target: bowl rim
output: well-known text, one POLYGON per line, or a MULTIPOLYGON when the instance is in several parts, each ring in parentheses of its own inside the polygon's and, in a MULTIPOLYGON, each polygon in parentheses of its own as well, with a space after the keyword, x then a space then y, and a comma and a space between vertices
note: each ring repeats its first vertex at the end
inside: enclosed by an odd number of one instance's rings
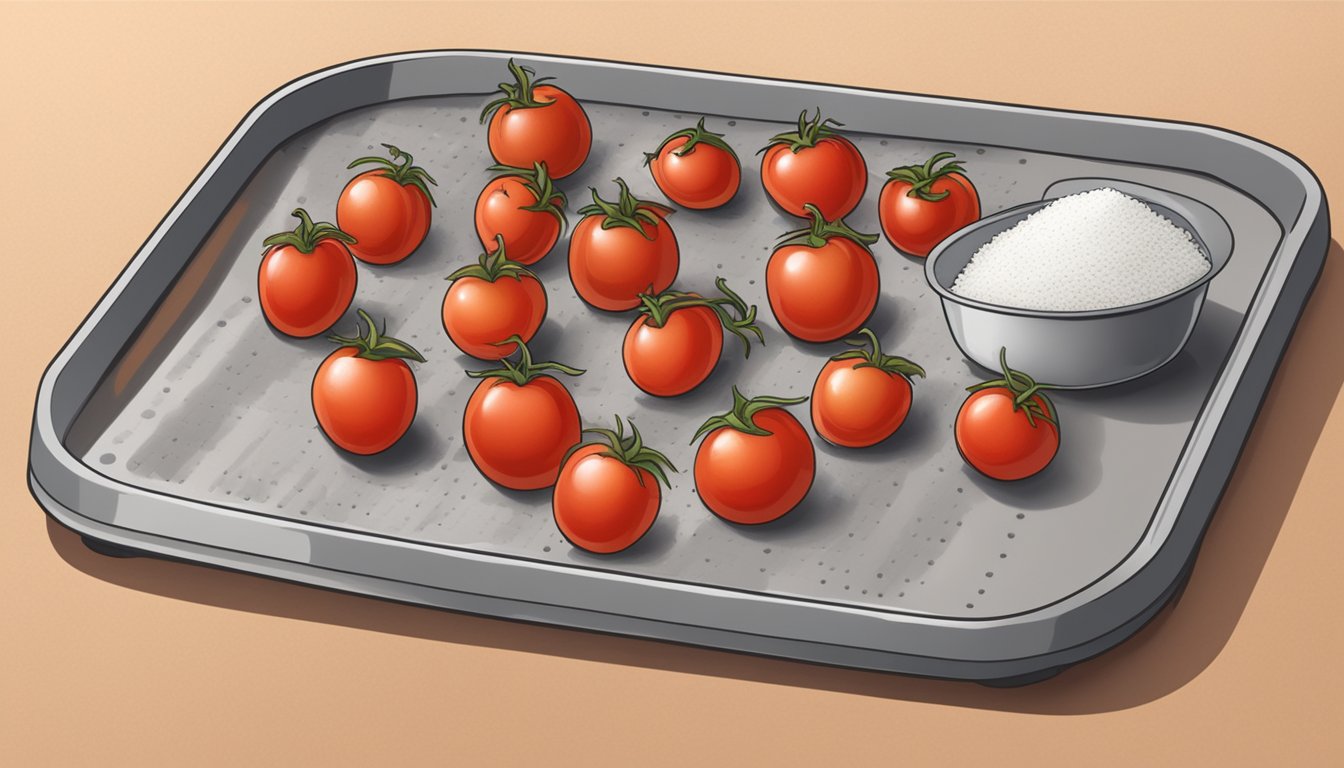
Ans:
MULTIPOLYGON (((925 260, 924 268, 926 280, 943 301, 992 313, 1043 319, 1084 320, 1126 315, 1145 311, 1173 301, 1192 292, 1203 290, 1207 285, 1226 265, 1235 249, 1235 237, 1222 214, 1210 206, 1202 204, 1222 221, 1232 239, 1228 256, 1217 263, 1198 229, 1183 216, 1156 200, 1103 183, 1089 191, 1111 188, 1159 210, 1155 211, 1190 234, 1211 266, 1203 275, 1191 283, 1170 293, 1140 303, 1092 310, 1046 310, 1015 307, 990 303, 955 294, 936 277, 934 267, 943 254, 963 238, 984 227, 1028 210, 1042 208, 1055 201, 1081 192, 1058 195, 1020 204, 979 219, 957 230, 943 240, 933 249, 925 260), (1172 220, 1169 214, 1174 214, 1177 220, 1172 220)), ((1166 194, 1182 198, 1186 196, 1160 190, 1166 194)))

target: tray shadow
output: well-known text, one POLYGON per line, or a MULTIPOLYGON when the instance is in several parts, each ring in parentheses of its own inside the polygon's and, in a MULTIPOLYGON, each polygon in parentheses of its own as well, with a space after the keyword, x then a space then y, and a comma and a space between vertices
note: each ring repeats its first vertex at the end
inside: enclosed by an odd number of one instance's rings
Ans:
POLYGON ((1344 378, 1344 356, 1339 353, 1336 331, 1344 321, 1344 248, 1332 240, 1323 273, 1288 348, 1220 506, 1209 527, 1186 589, 1128 641, 1047 681, 1016 689, 997 689, 970 683, 932 680, 838 668, 468 615, 389 602, 215 569, 153 559, 104 557, 85 548, 78 535, 48 518, 48 537, 59 556, 79 571, 116 585, 195 603, 427 639, 646 668, 972 708, 1054 715, 1097 713, 1139 706, 1171 694, 1195 678, 1217 657, 1237 625, 1269 555, 1344 378))

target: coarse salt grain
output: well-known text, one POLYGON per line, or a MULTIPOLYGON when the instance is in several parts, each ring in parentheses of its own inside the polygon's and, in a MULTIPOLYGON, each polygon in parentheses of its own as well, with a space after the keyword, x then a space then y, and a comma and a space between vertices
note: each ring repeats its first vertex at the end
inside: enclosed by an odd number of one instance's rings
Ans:
POLYGON ((950 289, 956 295, 996 305, 1051 311, 1085 311, 1129 306, 1165 296, 1195 282, 1212 267, 1190 234, 1136 199, 1109 187, 1058 198, 979 248, 950 289))

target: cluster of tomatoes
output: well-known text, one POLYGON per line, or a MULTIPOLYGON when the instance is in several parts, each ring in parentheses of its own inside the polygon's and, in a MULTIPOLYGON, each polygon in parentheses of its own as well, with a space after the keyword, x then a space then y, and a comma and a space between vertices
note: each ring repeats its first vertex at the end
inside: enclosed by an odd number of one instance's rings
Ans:
MULTIPOLYGON (((302 207, 292 212, 301 221, 294 231, 275 234, 263 241, 267 249, 258 270, 258 295, 265 318, 279 333, 307 339, 328 330, 350 308, 357 288, 356 258, 371 265, 390 265, 402 261, 418 248, 428 233, 434 201, 429 186, 437 183, 424 169, 414 165, 412 155, 384 143, 390 157, 360 157, 347 167, 376 166, 353 177, 342 190, 336 206, 337 223, 314 222, 302 207)), ((368 330, 354 337, 330 336, 340 346, 320 364, 313 378, 311 396, 315 416, 324 433, 341 449, 364 455, 382 452, 401 438, 412 424, 417 408, 416 382, 407 360, 426 362, 423 356, 407 343, 384 334, 363 310, 356 310, 368 330)))
MULTIPOLYGON (((614 428, 583 428, 577 404, 556 374, 575 376, 585 373, 564 363, 534 360, 529 345, 547 316, 547 294, 531 266, 551 252, 566 227, 567 197, 554 183, 581 168, 592 146, 592 128, 583 107, 568 93, 510 60, 512 78, 482 112, 495 174, 475 202, 475 228, 485 250, 475 262, 452 273, 442 308, 443 329, 461 352, 499 365, 467 374, 480 380, 464 409, 463 428, 467 450, 477 470, 499 486, 526 491, 551 487, 555 523, 571 544, 600 554, 625 549, 650 530, 672 462, 645 442, 634 424, 615 418, 614 428)), ((859 149, 818 113, 800 115, 796 131, 776 135, 762 151, 761 183, 778 209, 809 221, 807 227, 785 234, 766 264, 766 290, 773 316, 789 335, 808 342, 846 341, 852 348, 827 360, 812 389, 811 418, 817 434, 834 445, 859 448, 885 441, 903 424, 912 403, 912 379, 925 371, 905 358, 884 354, 876 334, 863 326, 879 298, 878 268, 869 246, 879 237, 854 231, 844 221, 866 191, 867 168, 859 149)), ((737 337, 749 356, 752 337, 764 341, 755 312, 719 277, 715 294, 673 289, 681 258, 668 206, 635 197, 619 177, 614 201, 594 190, 569 238, 568 273, 577 296, 597 311, 638 311, 621 345, 625 371, 638 389, 658 397, 676 397, 701 386, 720 361, 725 331, 737 337)), ((262 309, 274 328, 292 336, 311 336, 328 329, 351 306, 356 282, 354 259, 391 265, 415 251, 429 229, 433 179, 398 148, 386 145, 392 159, 361 157, 349 166, 379 165, 353 178, 339 197, 336 225, 314 222, 299 208, 297 229, 270 237, 258 280, 262 309)), ((694 472, 696 492, 712 513, 737 524, 759 524, 778 519, 803 501, 815 477, 815 451, 806 430, 786 408, 808 398, 746 397, 734 387, 732 408, 700 426, 694 472)), ((417 350, 385 333, 361 310, 367 331, 354 337, 330 336, 340 347, 319 366, 311 393, 320 429, 341 449, 362 454, 379 453, 400 439, 416 415, 416 382, 406 360, 425 362, 417 350)), ((1037 383, 1004 365, 1003 379, 978 385, 957 418, 956 441, 967 461, 990 476, 1007 480, 1035 473, 1052 458, 1059 442, 1053 408, 1037 383)), ((942 238, 980 216, 977 192, 949 153, 939 153, 922 165, 892 169, 878 203, 883 232, 896 249, 924 257, 942 238)), ((692 211, 721 207, 735 196, 741 184, 741 162, 723 135, 708 131, 703 120, 671 135, 644 159, 657 186, 673 202, 692 211)))

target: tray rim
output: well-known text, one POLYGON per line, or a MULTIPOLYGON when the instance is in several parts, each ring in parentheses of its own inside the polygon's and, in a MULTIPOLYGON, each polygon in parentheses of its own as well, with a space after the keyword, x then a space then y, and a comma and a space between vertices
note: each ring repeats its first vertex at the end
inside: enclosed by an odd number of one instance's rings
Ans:
MULTIPOLYGON (((821 608, 841 614, 874 614, 889 622, 924 625, 933 628, 1006 628, 1026 617, 1048 621, 1062 617, 1073 610, 1093 602, 1093 598, 1072 601, 1090 592, 1100 591, 1095 600, 1107 596, 1149 567, 1169 540, 1174 527, 1169 525, 1161 542, 1154 540, 1158 522, 1169 502, 1177 476, 1188 478, 1191 487, 1203 465, 1191 468, 1191 445, 1211 428, 1214 432, 1220 423, 1208 424, 1208 403, 1221 396, 1229 386, 1234 390, 1243 380, 1248 360, 1241 360, 1239 376, 1229 380, 1229 370, 1240 349, 1246 359, 1252 352, 1244 350, 1249 325, 1253 316, 1265 315, 1278 304, 1266 309, 1262 305, 1266 300, 1266 283, 1277 267, 1284 279, 1300 257, 1309 234, 1323 227, 1326 241, 1329 236, 1324 193, 1311 170, 1290 154, 1256 139, 1232 131, 1181 121, 1159 120, 1068 110, 1046 109, 981 100, 935 97, 884 90, 721 73, 683 68, 646 65, 571 57, 512 52, 454 49, 412 52, 371 57, 334 65, 295 79, 276 89, 248 112, 165 216, 61 349, 44 372, 35 403, 32 441, 30 445, 30 481, 39 502, 66 525, 99 538, 106 538, 111 532, 102 529, 123 516, 114 514, 111 520, 101 520, 77 508, 83 504, 70 505, 60 493, 72 485, 76 486, 78 502, 99 501, 98 496, 112 497, 113 507, 134 506, 132 501, 140 497, 175 498, 168 495, 138 488, 103 475, 74 456, 65 448, 63 439, 57 435, 52 414, 53 387, 75 352, 105 316, 111 304, 120 296, 168 231, 203 187, 210 182, 223 160, 227 159, 240 142, 267 112, 293 94, 307 87, 344 73, 427 58, 469 57, 499 60, 511 55, 532 62, 583 64, 615 69, 678 75, 694 78, 722 79, 745 85, 760 84, 791 87, 816 87, 842 95, 856 95, 959 105, 980 105, 1043 116, 1069 116, 1089 121, 1119 121, 1143 127, 1153 125, 1176 126, 1225 139, 1266 157, 1289 170, 1302 183, 1303 203, 1291 225, 1283 231, 1276 251, 1256 291, 1235 341, 1197 417, 1147 530, 1128 555, 1106 575, 1112 575, 1126 566, 1134 565, 1136 555, 1146 547, 1152 548, 1147 557, 1120 582, 1101 589, 1108 577, 1102 577, 1074 595, 1036 609, 1004 617, 984 618, 930 616, 909 612, 883 611, 856 606, 810 601, 765 593, 737 593, 734 597, 741 599, 744 594, 759 602, 796 604, 802 602, 813 609, 821 608), (58 515, 50 504, 55 504, 62 512, 58 515), (1284 266, 1285 254, 1289 263, 1284 266)), ((476 556, 470 559, 501 560, 506 568, 522 563, 543 570, 559 569, 568 572, 579 570, 589 574, 602 573, 581 565, 551 564, 503 555, 495 555, 413 542, 340 529, 341 538, 360 540, 379 539, 393 548, 418 547, 461 555, 469 553, 476 556)), ((241 515, 252 521, 263 521, 263 527, 289 528, 311 533, 318 526, 290 521, 284 525, 277 519, 207 503, 177 499, 169 504, 194 507, 208 514, 241 515)), ((175 548, 192 542, 162 536, 163 531, 141 530, 127 526, 112 526, 125 531, 131 541, 144 536, 142 543, 151 543, 169 553, 175 548)), ((607 572, 618 579, 664 588, 675 587, 677 583, 637 575, 607 572)), ((1218 484, 1217 493, 1200 526, 1201 533, 1231 472, 1230 465, 1218 484)), ((271 559, 301 566, 321 567, 316 561, 304 562, 276 551, 271 559)), ((716 593, 730 590, 702 585, 690 585, 696 588, 689 591, 716 593)), ((1259 204, 1264 205, 1260 198, 1221 179, 1217 179, 1219 183, 1231 186, 1259 204)), ((1079 645, 1051 646, 1048 654, 1058 655, 1079 645)), ((1258 393, 1248 426, 1267 388, 1267 384, 1258 393)), ((1201 458, 1206 459, 1214 435, 1208 434, 1201 458)), ((885 647, 871 649, 900 656, 912 655, 885 647)), ((1263 337, 1264 322, 1254 336, 1252 346, 1257 346, 1263 337)), ((1021 660, 1028 657, 1007 654, 997 661, 1021 660)), ((1187 550, 1192 557, 1198 550, 1198 537, 1187 550)), ((298 130, 304 130, 332 115, 325 115, 298 130)), ((1167 510, 1175 521, 1182 509, 1167 510)), ((1312 285, 1319 274, 1319 265, 1310 276, 1312 285)), ((1282 352, 1280 348, 1270 369, 1270 376, 1282 352)), ((323 528, 322 533, 332 535, 338 530, 323 528)), ((268 557, 264 552, 250 552, 251 556, 268 557)), ((1242 440, 1237 440, 1235 452, 1239 454, 1242 440)), ((1275 303, 1283 296, 1277 292, 1273 297, 1275 303)), ((216 547, 219 551, 228 552, 228 547, 216 547)), ((352 574, 376 578, 375 574, 352 574)), ((1189 499, 1188 487, 1182 497, 1189 499)), ((201 541, 198 546, 212 546, 201 541)), ((1281 227, 1285 223, 1275 216, 1281 227)), ((199 555, 186 558, 200 560, 199 555)), ((194 251, 184 262, 194 257, 194 251)))

